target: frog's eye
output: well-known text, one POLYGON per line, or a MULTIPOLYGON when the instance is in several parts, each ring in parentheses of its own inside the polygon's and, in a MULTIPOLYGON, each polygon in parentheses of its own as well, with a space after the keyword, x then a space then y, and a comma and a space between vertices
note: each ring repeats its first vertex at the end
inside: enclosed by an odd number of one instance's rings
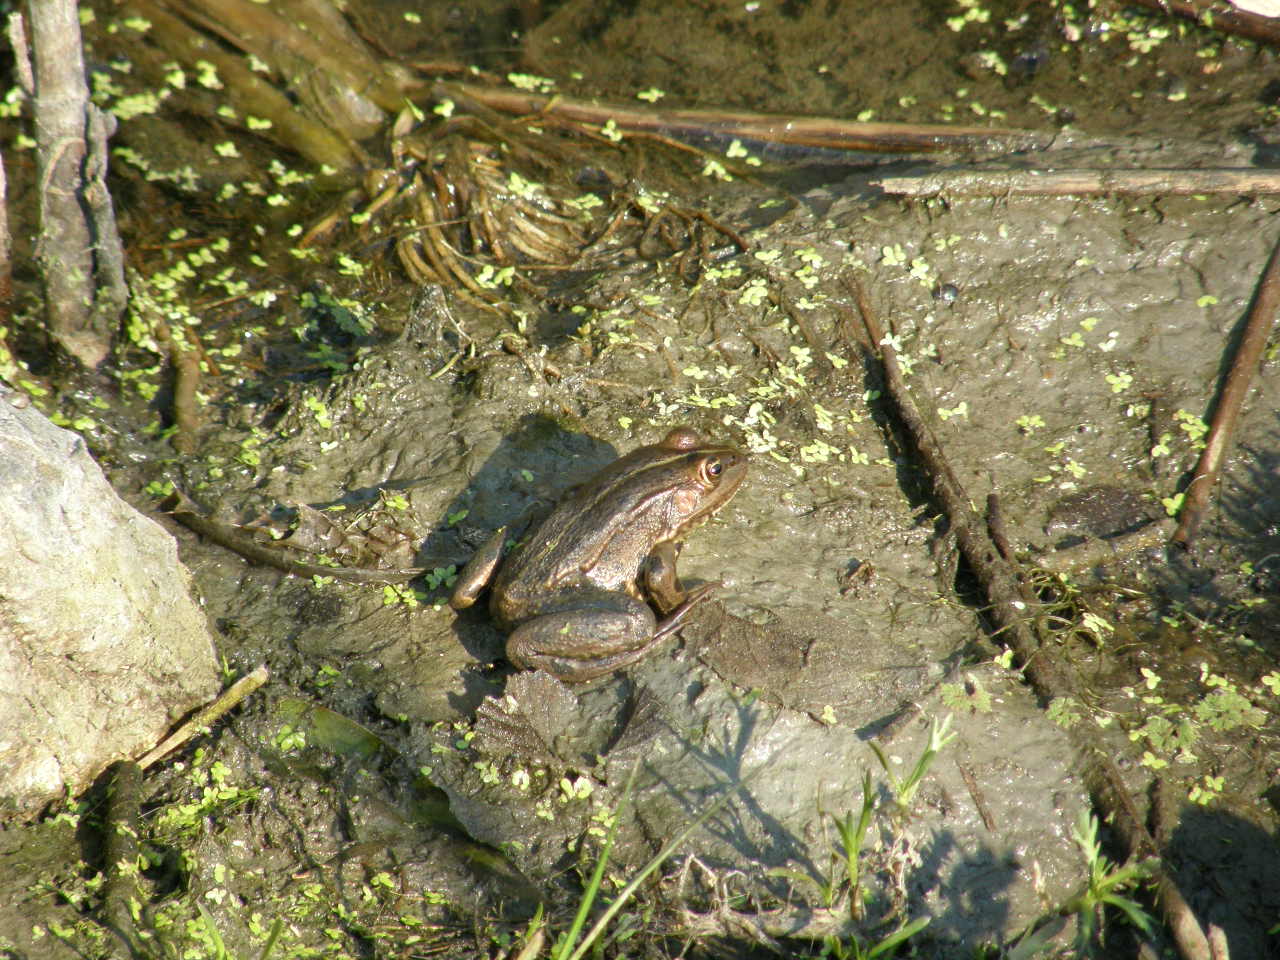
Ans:
POLYGON ((711 457, 704 460, 701 465, 700 470, 704 482, 713 483, 719 478, 723 470, 723 466, 719 458, 715 457, 711 457))

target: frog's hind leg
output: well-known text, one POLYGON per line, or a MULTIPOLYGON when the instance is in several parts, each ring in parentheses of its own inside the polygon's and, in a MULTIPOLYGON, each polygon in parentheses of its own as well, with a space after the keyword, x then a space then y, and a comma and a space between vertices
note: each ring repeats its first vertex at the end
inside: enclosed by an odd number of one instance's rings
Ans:
POLYGON ((666 636, 655 636, 642 646, 634 649, 600 657, 580 660, 546 653, 537 653, 517 659, 518 654, 513 654, 511 641, 507 646, 508 657, 513 664, 524 669, 543 669, 565 683, 579 683, 595 679, 636 663, 643 659, 664 640, 666 636))
POLYGON ((646 656, 666 635, 655 635, 656 622, 652 610, 643 602, 621 595, 622 609, 575 608, 546 613, 521 625, 509 636, 506 647, 507 659, 520 669, 542 669, 563 681, 573 683, 594 679, 637 662, 646 656))

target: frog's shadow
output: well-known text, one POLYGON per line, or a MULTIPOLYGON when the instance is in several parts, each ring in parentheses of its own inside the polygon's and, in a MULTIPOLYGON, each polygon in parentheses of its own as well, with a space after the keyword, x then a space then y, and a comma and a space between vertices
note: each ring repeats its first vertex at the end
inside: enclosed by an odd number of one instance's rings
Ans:
MULTIPOLYGON (((544 518, 563 495, 619 456, 613 445, 564 428, 563 424, 544 414, 526 414, 492 452, 448 506, 437 524, 418 549, 419 564, 433 566, 433 559, 442 556, 470 557, 500 526, 508 526, 508 540, 518 540, 544 518)), ((454 631, 466 651, 486 663, 504 659, 505 637, 493 625, 488 615, 487 592, 474 607, 460 613, 455 622, 454 631)))

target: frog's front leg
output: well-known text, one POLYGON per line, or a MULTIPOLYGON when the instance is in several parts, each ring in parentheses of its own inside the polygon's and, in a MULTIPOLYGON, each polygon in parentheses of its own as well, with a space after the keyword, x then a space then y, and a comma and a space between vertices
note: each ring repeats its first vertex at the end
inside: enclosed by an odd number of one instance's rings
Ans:
POLYGON ((679 579, 676 567, 679 546, 669 541, 655 545, 649 556, 645 559, 640 572, 640 577, 645 593, 664 616, 668 615, 683 603, 686 597, 685 591, 679 579))
POLYGON ((581 682, 605 675, 643 659, 663 637, 655 635, 655 617, 648 605, 626 594, 602 592, 593 604, 590 598, 573 606, 544 613, 518 626, 509 636, 506 648, 508 660, 520 669, 543 669, 565 682, 581 682))
POLYGON ((719 582, 705 583, 690 591, 684 590, 676 571, 677 544, 666 542, 656 545, 644 564, 641 573, 645 591, 664 616, 663 620, 656 624, 655 635, 660 639, 678 628, 685 615, 719 586, 719 582))

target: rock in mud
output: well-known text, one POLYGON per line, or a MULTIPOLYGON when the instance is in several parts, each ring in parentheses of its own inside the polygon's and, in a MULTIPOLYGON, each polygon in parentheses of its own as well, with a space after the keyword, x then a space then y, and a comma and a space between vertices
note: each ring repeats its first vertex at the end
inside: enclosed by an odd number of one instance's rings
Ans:
POLYGON ((0 754, 7 758, 0 773, 0 814, 32 815, 54 797, 83 791, 111 762, 141 754, 158 742, 177 718, 218 692, 217 663, 205 616, 188 595, 189 576, 178 560, 174 538, 117 497, 77 434, 55 427, 39 411, 0 399, 0 558, 0 725, 0 754))

